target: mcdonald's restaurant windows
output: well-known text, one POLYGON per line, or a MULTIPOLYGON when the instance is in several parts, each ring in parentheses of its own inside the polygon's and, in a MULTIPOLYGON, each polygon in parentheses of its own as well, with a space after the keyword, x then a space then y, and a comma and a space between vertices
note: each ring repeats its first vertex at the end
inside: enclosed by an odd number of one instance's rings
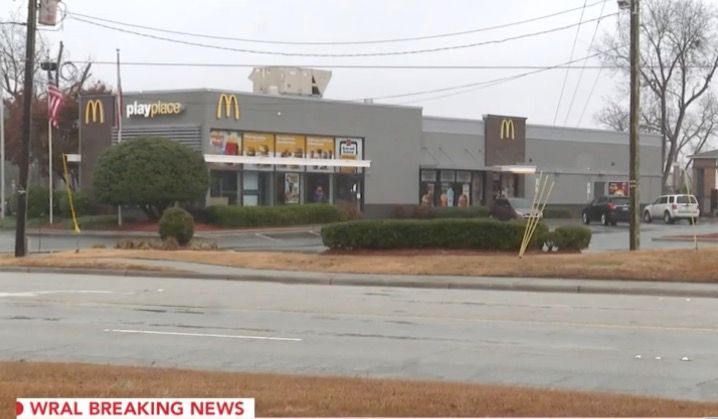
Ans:
POLYGON ((212 154, 227 155, 240 155, 242 148, 242 135, 239 131, 210 129, 210 140, 211 152, 212 154))
POLYGON ((236 205, 238 202, 238 181, 239 173, 235 171, 228 171, 210 170, 210 196, 216 204, 217 203, 227 205, 236 205))

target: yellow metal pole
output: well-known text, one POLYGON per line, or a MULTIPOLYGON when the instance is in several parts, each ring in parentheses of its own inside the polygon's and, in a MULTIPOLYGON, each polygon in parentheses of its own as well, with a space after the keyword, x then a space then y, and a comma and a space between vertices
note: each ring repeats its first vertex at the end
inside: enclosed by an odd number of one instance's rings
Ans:
POLYGON ((529 238, 529 233, 531 226, 534 221, 532 215, 538 208, 540 201, 545 189, 546 185, 548 181, 548 176, 544 177, 543 172, 540 172, 539 178, 537 180, 538 184, 540 185, 538 189, 535 193, 533 198, 529 216, 520 248, 519 257, 522 257, 528 244, 529 238))
MULTIPOLYGON (((556 182, 552 180, 547 192, 541 198, 543 202, 539 213, 543 213, 553 188, 556 182)), ((533 225, 532 229, 529 233, 528 239, 526 244, 524 247, 524 253, 527 246, 534 234, 538 224, 540 221, 538 215, 534 224, 533 225)))
POLYGON ((75 233, 80 233, 80 229, 78 224, 75 210, 73 201, 72 192, 70 185, 68 170, 67 161, 67 154, 63 154, 63 165, 65 182, 68 196, 68 202, 70 207, 73 224, 75 233))

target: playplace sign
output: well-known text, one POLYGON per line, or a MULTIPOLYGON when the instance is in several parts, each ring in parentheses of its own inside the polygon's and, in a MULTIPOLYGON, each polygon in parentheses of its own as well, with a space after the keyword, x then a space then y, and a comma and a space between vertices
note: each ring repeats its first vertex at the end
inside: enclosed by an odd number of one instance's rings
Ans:
POLYGON ((164 102, 160 100, 156 100, 158 101, 142 103, 137 101, 126 105, 126 116, 129 118, 136 118, 141 117, 151 119, 158 117, 176 115, 181 114, 184 110, 184 106, 178 102, 164 102))

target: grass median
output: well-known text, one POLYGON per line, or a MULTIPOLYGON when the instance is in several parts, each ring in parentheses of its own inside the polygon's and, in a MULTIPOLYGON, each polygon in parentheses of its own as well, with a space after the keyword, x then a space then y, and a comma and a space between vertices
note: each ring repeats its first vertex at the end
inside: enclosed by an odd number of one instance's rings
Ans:
POLYGON ((414 250, 312 254, 293 252, 191 251, 187 250, 175 251, 96 249, 83 250, 78 253, 64 252, 21 259, 9 257, 0 259, 0 266, 13 266, 86 268, 129 269, 158 269, 157 266, 142 265, 142 260, 164 260, 188 262, 234 267, 303 271, 381 274, 437 275, 567 278, 700 282, 707 283, 718 282, 718 271, 714 262, 718 257, 718 247, 697 250, 648 250, 636 252, 609 252, 582 254, 554 254, 534 253, 519 259, 514 253, 426 250, 414 250))
POLYGON ((545 417, 566 416, 587 417, 644 416, 705 417, 718 413, 718 403, 704 403, 610 394, 530 389, 504 386, 418 381, 294 376, 288 375, 225 373, 149 368, 104 366, 98 365, 18 362, 0 362, 0 417, 14 417, 15 398, 22 397, 252 397, 256 399, 256 413, 257 417, 368 416, 398 417, 467 416, 530 416, 545 417))

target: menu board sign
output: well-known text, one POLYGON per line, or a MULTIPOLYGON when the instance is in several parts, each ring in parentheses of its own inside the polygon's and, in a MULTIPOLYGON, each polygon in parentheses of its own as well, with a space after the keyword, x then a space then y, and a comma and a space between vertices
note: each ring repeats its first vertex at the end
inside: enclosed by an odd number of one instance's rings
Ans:
MULTIPOLYGON (((352 138, 340 138, 336 138, 337 158, 343 160, 359 160, 362 158, 363 148, 362 139, 352 138)), ((339 167, 339 173, 357 173, 357 168, 353 167, 339 167)))
MULTIPOLYGON (((266 133, 244 133, 243 138, 243 156, 252 156, 269 157, 274 155, 275 146, 274 141, 274 135, 266 133)), ((272 170, 272 165, 264 164, 254 165, 256 164, 249 164, 244 167, 251 170, 272 170)))
POLYGON ((242 138, 240 133, 236 131, 216 130, 212 129, 210 132, 210 137, 211 153, 221 155, 234 155, 232 156, 240 155, 241 149, 242 138))
MULTIPOLYGON (((328 137, 306 136, 306 157, 310 159, 321 159, 330 160, 335 158, 335 141, 333 137, 328 137)), ((333 168, 326 166, 308 166, 306 171, 315 172, 331 172, 333 168)))
MULTIPOLYGON (((275 156, 285 158, 289 157, 298 158, 304 158, 306 153, 305 142, 305 137, 298 135, 290 135, 276 134, 276 141, 275 156)), ((302 169, 302 167, 295 165, 290 166, 282 165, 278 165, 277 169, 290 169, 297 170, 302 169)))

